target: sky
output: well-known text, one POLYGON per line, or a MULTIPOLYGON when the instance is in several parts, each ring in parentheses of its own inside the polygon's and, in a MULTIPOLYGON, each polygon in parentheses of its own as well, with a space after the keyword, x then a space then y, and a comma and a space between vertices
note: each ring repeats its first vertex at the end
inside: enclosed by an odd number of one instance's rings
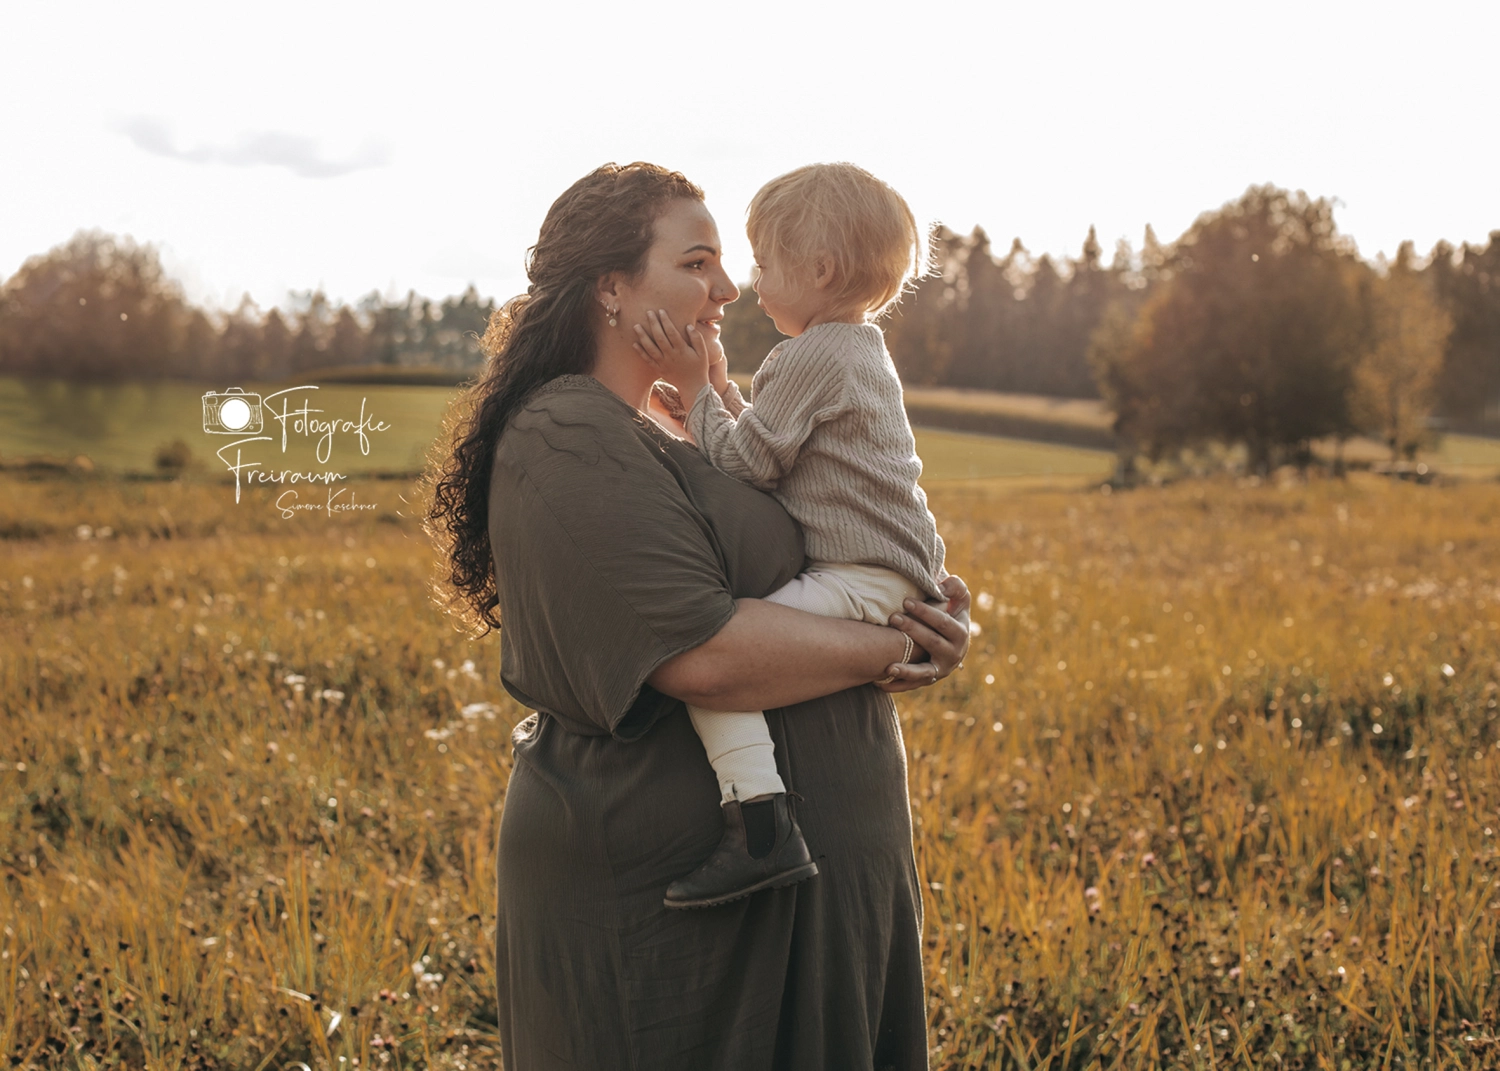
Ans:
POLYGON ((1139 247, 1145 224, 1170 241, 1202 214, 1265 182, 1336 199, 1338 224, 1370 259, 1411 238, 1424 253, 1438 240, 1481 242, 1500 225, 1500 142, 1493 134, 1493 43, 1500 38, 1500 3, 1474 2, 1263 2, 1005 3, 506 3, 70 3, 6 0, 0 43, 0 279, 81 229, 99 229, 153 244, 194 301, 231 308, 246 291, 264 307, 314 287, 350 302, 372 291, 446 296, 470 285, 501 300, 525 288, 524 256, 551 201, 582 174, 605 161, 649 160, 681 170, 706 190, 735 278, 749 277, 744 208, 762 182, 809 161, 853 160, 904 193, 919 217, 965 232, 981 224, 1001 251, 1018 236, 1035 255, 1076 256, 1091 224, 1108 251, 1122 237, 1139 247))

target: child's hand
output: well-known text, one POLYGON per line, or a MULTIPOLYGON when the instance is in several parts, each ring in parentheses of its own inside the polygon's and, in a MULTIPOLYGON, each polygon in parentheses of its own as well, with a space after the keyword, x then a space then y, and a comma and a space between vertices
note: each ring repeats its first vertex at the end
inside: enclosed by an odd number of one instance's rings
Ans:
POLYGON ((692 323, 687 326, 687 340, 681 335, 663 310, 647 312, 650 331, 638 324, 634 328, 637 338, 634 347, 640 356, 656 369, 660 377, 677 389, 685 405, 690 406, 704 387, 710 385, 710 343, 692 323))
POLYGON ((729 381, 727 373, 727 359, 720 341, 716 339, 709 345, 709 355, 710 361, 708 369, 710 385, 714 388, 715 392, 722 396, 728 387, 729 381))

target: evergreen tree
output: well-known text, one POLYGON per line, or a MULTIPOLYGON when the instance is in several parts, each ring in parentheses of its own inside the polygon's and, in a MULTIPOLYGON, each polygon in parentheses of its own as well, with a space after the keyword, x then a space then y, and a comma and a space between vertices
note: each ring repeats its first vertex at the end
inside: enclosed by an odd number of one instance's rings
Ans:
POLYGON ((962 329, 960 318, 964 312, 966 285, 965 272, 966 240, 946 227, 937 227, 930 238, 933 272, 920 282, 913 293, 907 295, 885 322, 887 344, 897 368, 906 383, 918 385, 935 385, 945 382, 962 329))
POLYGON ((255 374, 261 343, 261 317, 255 304, 246 293, 237 308, 224 319, 218 351, 218 366, 205 378, 223 380, 226 384, 253 378, 255 374))
POLYGON ((260 380, 277 380, 291 374, 295 339, 280 310, 273 307, 267 314, 260 333, 260 343, 254 370, 254 378, 260 380))
POLYGON ((1425 274, 1430 278, 1432 289, 1453 321, 1437 386, 1442 412, 1455 417, 1500 416, 1500 231, 1494 231, 1484 247, 1466 244, 1458 251, 1444 241, 1433 249, 1425 274))
POLYGON ((951 385, 992 390, 1007 379, 1014 366, 1013 324, 1015 299, 1012 285, 1006 277, 1004 265, 994 259, 988 235, 977 225, 970 236, 964 264, 966 287, 966 300, 962 336, 947 380, 951 385))

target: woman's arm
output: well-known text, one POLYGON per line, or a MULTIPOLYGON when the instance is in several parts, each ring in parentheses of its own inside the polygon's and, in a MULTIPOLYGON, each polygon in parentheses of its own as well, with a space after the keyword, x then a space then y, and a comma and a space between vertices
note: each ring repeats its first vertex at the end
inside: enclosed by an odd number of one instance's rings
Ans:
MULTIPOLYGON (((968 645, 967 622, 918 603, 892 628, 828 618, 755 599, 739 599, 732 619, 706 643, 666 660, 647 680, 658 691, 692 704, 714 710, 755 710, 787 706, 862 685, 894 673, 897 679, 883 687, 893 692, 923 686, 946 676, 961 661, 968 645), (929 662, 904 666, 897 664, 905 650, 904 631, 931 657, 929 662)), ((966 617, 967 591, 963 590, 963 612, 966 617)))

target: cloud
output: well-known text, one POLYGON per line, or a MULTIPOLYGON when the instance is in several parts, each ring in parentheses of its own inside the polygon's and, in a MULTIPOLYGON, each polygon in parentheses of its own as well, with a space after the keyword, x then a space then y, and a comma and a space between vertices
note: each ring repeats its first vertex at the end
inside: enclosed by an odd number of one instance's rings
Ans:
POLYGON ((297 175, 307 178, 332 178, 383 165, 388 161, 384 149, 375 145, 366 145, 350 156, 338 160, 325 157, 314 139, 295 134, 274 131, 252 132, 241 135, 235 144, 228 146, 201 146, 187 149, 179 148, 168 126, 159 120, 144 116, 137 116, 120 123, 120 130, 140 149, 151 154, 192 163, 217 163, 240 167, 265 165, 283 167, 297 175))

